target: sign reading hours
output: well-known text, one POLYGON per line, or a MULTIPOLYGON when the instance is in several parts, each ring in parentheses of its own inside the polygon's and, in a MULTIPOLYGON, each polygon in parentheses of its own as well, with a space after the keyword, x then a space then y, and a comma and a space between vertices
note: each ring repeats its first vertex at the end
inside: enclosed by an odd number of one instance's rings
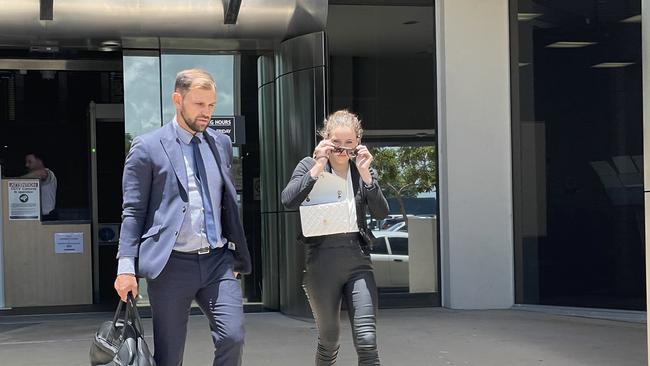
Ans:
POLYGON ((221 132, 230 137, 232 144, 245 144, 245 120, 244 116, 212 116, 209 123, 209 127, 213 129, 221 132))

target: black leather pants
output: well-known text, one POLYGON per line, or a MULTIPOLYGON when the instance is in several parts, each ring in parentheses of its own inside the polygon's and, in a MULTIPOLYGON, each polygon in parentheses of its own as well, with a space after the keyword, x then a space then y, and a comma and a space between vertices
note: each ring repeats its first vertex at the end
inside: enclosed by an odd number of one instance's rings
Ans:
POLYGON ((359 361, 358 365, 380 365, 378 355, 376 334, 377 291, 370 256, 361 252, 360 239, 356 234, 347 236, 338 236, 326 239, 318 245, 306 244, 306 268, 303 280, 303 287, 307 295, 318 328, 319 336, 315 365, 335 365, 339 348, 340 316, 341 300, 345 299, 359 361))

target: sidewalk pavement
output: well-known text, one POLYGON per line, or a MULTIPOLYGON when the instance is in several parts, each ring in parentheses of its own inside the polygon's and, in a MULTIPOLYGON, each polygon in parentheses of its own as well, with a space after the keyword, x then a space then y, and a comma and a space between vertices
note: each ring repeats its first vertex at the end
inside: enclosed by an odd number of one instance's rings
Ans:
MULTIPOLYGON (((511 365, 516 366, 548 365, 557 366, 647 366, 646 335, 645 324, 562 316, 518 310, 461 311, 438 308, 380 310, 378 329, 379 348, 382 365, 401 366, 511 365)), ((103 321, 113 317, 111 313, 0 317, 0 366, 88 365, 88 350, 95 329, 103 321)), ((290 318, 275 312, 246 314, 247 332, 243 366, 314 365, 313 356, 317 333, 313 322, 290 318)), ((184 366, 212 365, 212 346, 206 319, 201 315, 190 318, 184 366)), ((341 348, 338 365, 357 365, 346 315, 342 316, 341 348)), ((152 346, 150 319, 143 319, 148 343, 152 346)))

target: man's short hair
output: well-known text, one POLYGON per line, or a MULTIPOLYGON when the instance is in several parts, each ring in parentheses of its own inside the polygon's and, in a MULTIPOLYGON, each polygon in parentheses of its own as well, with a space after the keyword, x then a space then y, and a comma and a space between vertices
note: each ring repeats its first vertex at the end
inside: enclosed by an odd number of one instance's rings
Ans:
POLYGON ((41 160, 45 165, 45 159, 43 154, 39 151, 29 151, 29 152, 25 154, 25 157, 29 155, 33 155, 36 159, 41 160))
POLYGON ((182 70, 177 74, 175 84, 175 92, 179 93, 183 96, 192 89, 211 89, 216 91, 216 84, 211 74, 204 70, 195 68, 193 69, 182 70))

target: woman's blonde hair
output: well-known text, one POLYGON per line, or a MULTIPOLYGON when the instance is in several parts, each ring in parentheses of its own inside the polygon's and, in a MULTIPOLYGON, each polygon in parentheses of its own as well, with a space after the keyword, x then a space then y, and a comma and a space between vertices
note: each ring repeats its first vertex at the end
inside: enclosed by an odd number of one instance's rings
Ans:
POLYGON ((331 114, 324 120, 323 127, 318 133, 322 138, 327 139, 332 131, 337 127, 348 127, 352 129, 356 134, 357 138, 361 138, 363 134, 363 130, 361 126, 361 122, 356 114, 350 112, 346 109, 342 109, 335 112, 331 114))

